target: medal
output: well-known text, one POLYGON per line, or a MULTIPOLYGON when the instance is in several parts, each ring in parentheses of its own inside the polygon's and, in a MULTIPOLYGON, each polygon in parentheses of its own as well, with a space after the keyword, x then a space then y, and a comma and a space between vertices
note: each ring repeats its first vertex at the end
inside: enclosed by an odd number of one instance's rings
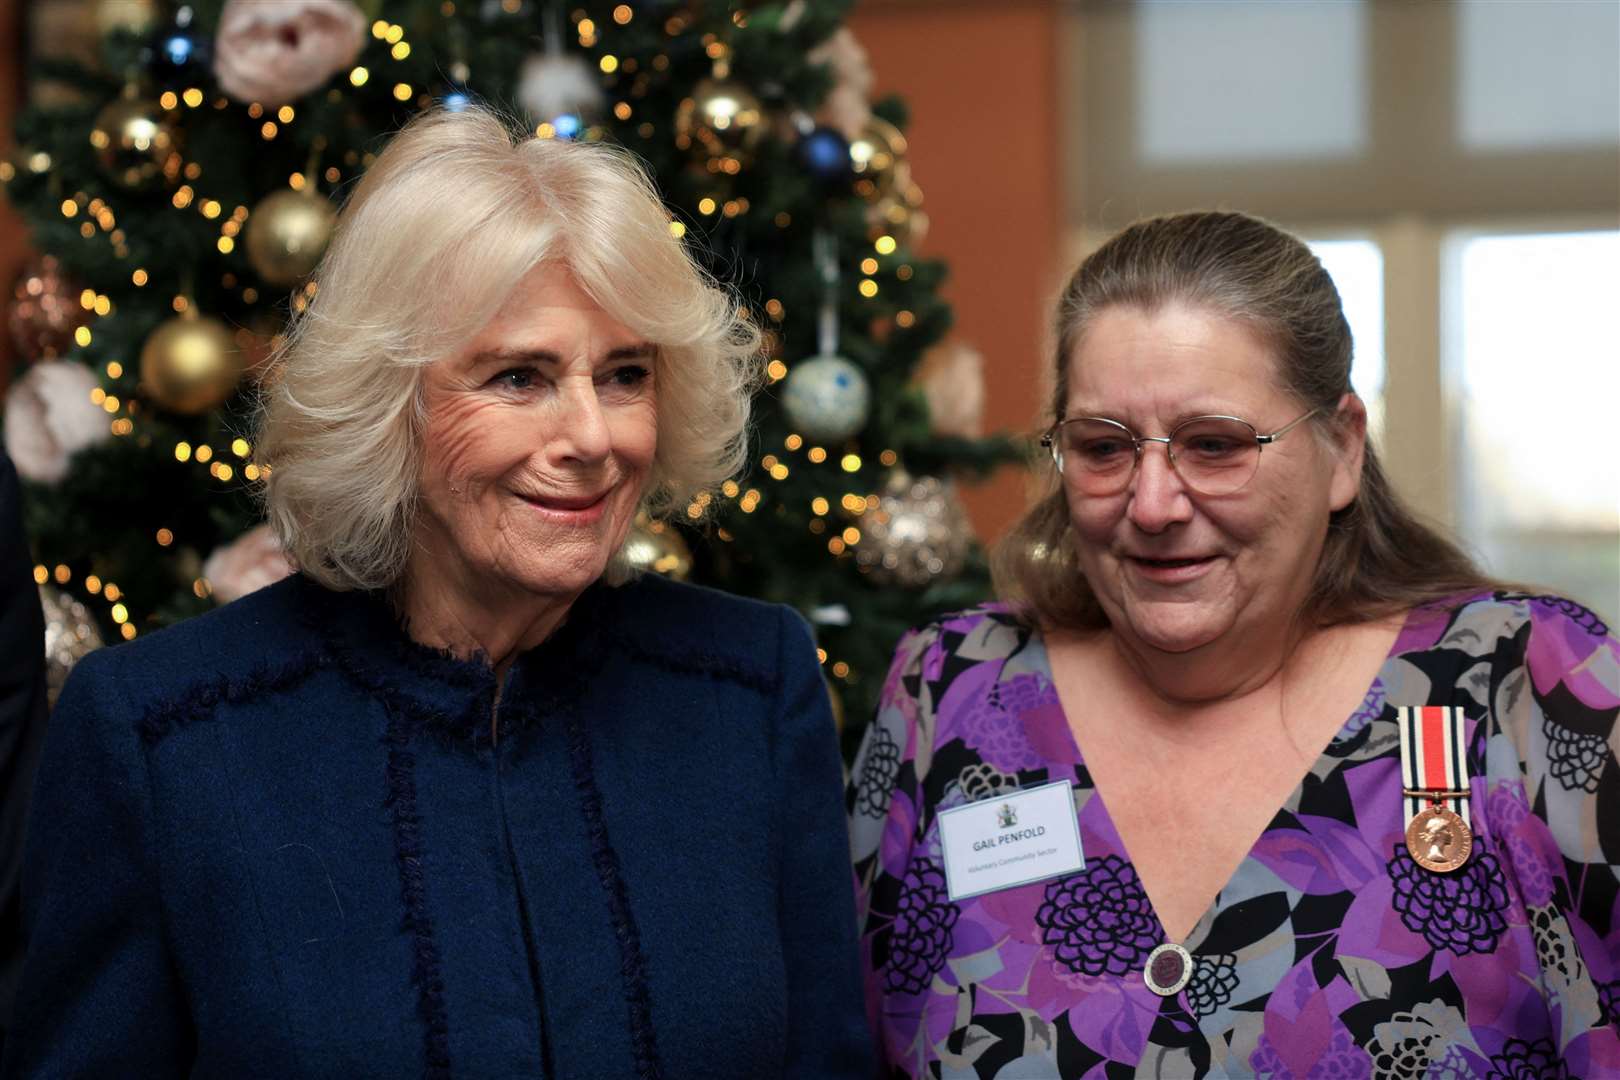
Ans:
POLYGON ((1403 799, 1406 822, 1406 845, 1413 859, 1425 869, 1439 873, 1451 873, 1465 864, 1472 849, 1472 831, 1463 813, 1465 800, 1470 796, 1464 750, 1463 713, 1460 708, 1430 706, 1398 709, 1402 753, 1403 799))
POLYGON ((1418 864, 1431 871, 1446 873, 1456 870, 1466 862, 1472 848, 1472 833, 1466 822, 1458 815, 1442 806, 1435 805, 1426 808, 1413 818, 1406 831, 1406 840, 1409 851, 1418 864))

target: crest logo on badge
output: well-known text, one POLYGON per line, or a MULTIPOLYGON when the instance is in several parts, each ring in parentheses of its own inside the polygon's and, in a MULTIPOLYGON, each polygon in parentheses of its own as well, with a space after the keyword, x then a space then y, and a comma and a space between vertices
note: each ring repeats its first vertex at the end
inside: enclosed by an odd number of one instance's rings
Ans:
POLYGON ((998 824, 1001 829, 1014 828, 1017 824, 1017 815, 1010 803, 1004 803, 998 808, 997 815, 998 824))

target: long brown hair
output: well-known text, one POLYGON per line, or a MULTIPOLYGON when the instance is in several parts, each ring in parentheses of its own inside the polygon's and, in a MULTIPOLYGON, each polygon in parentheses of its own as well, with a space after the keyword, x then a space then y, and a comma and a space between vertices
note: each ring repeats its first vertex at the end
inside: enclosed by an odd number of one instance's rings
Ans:
MULTIPOLYGON (((1121 305, 1151 313, 1173 303, 1187 303, 1243 322, 1273 348, 1283 386, 1305 406, 1324 409, 1312 423, 1321 431, 1338 422, 1336 405, 1349 386, 1352 340, 1335 285, 1305 243, 1261 219, 1233 212, 1190 212, 1145 219, 1118 233, 1085 260, 1070 279, 1057 308, 1051 419, 1060 418, 1069 393, 1068 364, 1098 314, 1121 305)), ((1370 443, 1365 449, 1357 499, 1332 516, 1303 615, 1317 627, 1365 621, 1458 594, 1503 587, 1488 576, 1456 544, 1412 513, 1397 497, 1370 443)), ((1054 474, 1052 489, 1016 524, 994 553, 992 564, 998 591, 1044 625, 1073 629, 1099 628, 1108 622, 1075 557, 1066 492, 1054 474)))

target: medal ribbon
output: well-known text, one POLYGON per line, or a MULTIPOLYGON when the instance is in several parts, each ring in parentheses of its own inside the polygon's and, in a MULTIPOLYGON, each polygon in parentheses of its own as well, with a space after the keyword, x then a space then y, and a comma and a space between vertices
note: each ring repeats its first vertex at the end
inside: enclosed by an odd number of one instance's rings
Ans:
MULTIPOLYGON (((1404 787, 1409 790, 1446 791, 1467 790, 1469 782, 1465 757, 1464 710, 1455 707, 1425 706, 1399 708, 1397 712, 1401 736, 1402 776, 1404 787)), ((1438 803, 1467 820, 1462 798, 1431 799, 1420 796, 1404 796, 1404 822, 1409 825, 1414 817, 1431 803, 1438 803)))

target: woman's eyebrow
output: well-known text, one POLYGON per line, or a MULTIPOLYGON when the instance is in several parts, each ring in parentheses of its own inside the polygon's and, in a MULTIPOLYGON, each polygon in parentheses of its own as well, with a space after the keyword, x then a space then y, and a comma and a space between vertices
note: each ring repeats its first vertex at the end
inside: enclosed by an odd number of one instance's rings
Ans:
MULTIPOLYGON (((539 364, 560 364, 563 360, 557 352, 545 349, 505 348, 494 348, 475 354, 470 362, 474 365, 534 363, 539 364)), ((640 359, 650 360, 656 357, 657 347, 650 343, 638 343, 613 349, 604 356, 604 361, 611 362, 640 359)))
MULTIPOLYGON (((1228 406, 1203 398, 1195 398, 1192 405, 1184 406, 1176 411, 1168 422, 1173 427, 1194 418, 1209 416, 1233 416, 1243 419, 1243 412, 1235 412, 1228 406)), ((1094 417, 1113 420, 1130 428, 1131 422, 1126 419, 1123 411, 1098 410, 1082 406, 1077 408, 1066 408, 1064 414, 1065 418, 1084 417, 1094 417)))
POLYGON ((553 351, 540 349, 495 348, 477 353, 472 358, 473 365, 480 366, 491 364, 544 363, 556 364, 561 362, 560 356, 553 351))

